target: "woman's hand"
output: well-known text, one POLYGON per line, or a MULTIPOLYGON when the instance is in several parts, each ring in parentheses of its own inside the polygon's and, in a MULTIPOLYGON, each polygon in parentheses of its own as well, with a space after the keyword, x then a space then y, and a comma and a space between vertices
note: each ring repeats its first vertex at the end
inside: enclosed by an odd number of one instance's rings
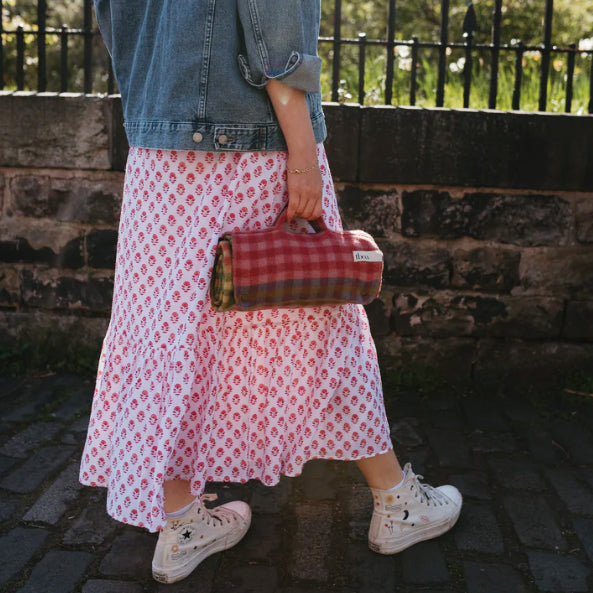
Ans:
POLYGON ((313 156, 306 161, 300 157, 295 157, 290 151, 287 164, 288 172, 288 187, 289 199, 287 215, 287 219, 289 222, 295 217, 300 217, 309 220, 313 220, 322 216, 322 203, 323 185, 321 172, 317 163, 317 155, 315 151, 313 156), (301 169, 307 169, 314 165, 313 169, 300 173, 291 173, 290 170, 301 169))
POLYGON ((313 168, 308 171, 300 173, 288 173, 288 186, 289 200, 287 218, 289 222, 295 217, 301 217, 310 220, 318 218, 322 215, 322 203, 323 183, 318 164, 317 149, 312 125, 304 92, 288 86, 277 80, 270 80, 265 86, 277 116, 288 147, 288 157, 287 166, 288 170, 299 170, 313 168))

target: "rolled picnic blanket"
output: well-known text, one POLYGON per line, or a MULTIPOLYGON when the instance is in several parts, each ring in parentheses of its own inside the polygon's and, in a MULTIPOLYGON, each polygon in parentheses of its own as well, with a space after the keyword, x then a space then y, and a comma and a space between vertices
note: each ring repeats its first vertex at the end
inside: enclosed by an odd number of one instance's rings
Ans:
POLYGON ((322 219, 317 219, 312 226, 320 231, 313 233, 293 232, 282 227, 287 218, 284 210, 275 225, 262 231, 239 231, 223 235, 218 243, 210 289, 210 297, 213 308, 218 311, 235 310, 247 311, 283 307, 299 307, 350 303, 367 304, 378 296, 382 283, 383 255, 371 235, 363 231, 333 231, 327 228, 322 219))

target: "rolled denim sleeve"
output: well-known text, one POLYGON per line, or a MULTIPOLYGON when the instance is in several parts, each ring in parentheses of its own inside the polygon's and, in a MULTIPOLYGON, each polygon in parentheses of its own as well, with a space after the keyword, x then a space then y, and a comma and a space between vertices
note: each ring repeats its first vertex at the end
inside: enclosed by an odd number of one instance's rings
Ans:
POLYGON ((246 81, 253 86, 263 88, 270 79, 278 79, 287 85, 306 92, 318 92, 320 87, 321 60, 317 54, 320 12, 320 0, 237 0, 238 12, 244 38, 244 52, 239 54, 238 59, 242 74, 246 81))

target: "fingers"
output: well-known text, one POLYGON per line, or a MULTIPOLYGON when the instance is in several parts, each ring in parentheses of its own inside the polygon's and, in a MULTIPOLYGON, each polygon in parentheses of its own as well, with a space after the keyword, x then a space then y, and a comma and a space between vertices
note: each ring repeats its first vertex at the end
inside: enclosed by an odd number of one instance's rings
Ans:
POLYGON ((305 219, 309 220, 312 214, 314 207, 315 207, 314 202, 314 198, 309 196, 302 201, 301 213, 300 216, 305 219))
POLYGON ((289 197, 287 215, 287 221, 291 222, 294 217, 300 216, 300 196, 294 191, 289 191, 289 197))
POLYGON ((323 211, 322 203, 322 199, 320 198, 311 216, 308 220, 314 220, 319 218, 322 217, 323 211))
POLYGON ((312 220, 318 218, 322 215, 322 181, 320 175, 319 177, 312 175, 311 178, 290 178, 288 185, 289 201, 287 215, 287 220, 290 222, 293 218, 298 217, 308 220, 312 220))
POLYGON ((289 191, 289 200, 287 214, 287 220, 290 222, 293 218, 298 217, 308 220, 313 220, 320 217, 322 214, 322 198, 321 193, 309 194, 302 194, 295 191, 289 191))
POLYGON ((321 196, 315 196, 305 201, 305 205, 302 209, 301 217, 310 220, 314 219, 319 217, 321 213, 321 196))

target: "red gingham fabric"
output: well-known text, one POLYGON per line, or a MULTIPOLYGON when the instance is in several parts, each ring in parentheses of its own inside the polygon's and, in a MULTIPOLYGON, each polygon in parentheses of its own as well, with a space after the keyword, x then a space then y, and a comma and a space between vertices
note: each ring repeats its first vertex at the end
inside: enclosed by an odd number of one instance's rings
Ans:
POLYGON ((354 303, 367 304, 377 297, 380 290, 383 265, 381 252, 371 236, 363 231, 334 231, 326 228, 317 233, 296 233, 282 226, 286 217, 284 213, 273 228, 255 232, 237 232, 232 234, 232 275, 236 306, 239 310, 254 310, 265 307, 291 306, 307 304, 354 303), (379 261, 367 261, 355 257, 355 254, 362 254, 379 261))
MULTIPOLYGON (((364 308, 358 304, 218 313, 209 304, 209 286, 218 238, 227 232, 264 229, 272 226, 287 200, 285 152, 254 153, 211 153, 130 148, 126 169, 117 250, 112 311, 99 362, 92 409, 80 472, 81 483, 107 488, 107 512, 117 520, 156 531, 165 525, 162 490, 164 480, 189 479, 193 494, 201 494, 207 481, 245 482, 254 478, 269 486, 277 484, 281 475, 298 476, 307 460, 315 458, 350 460, 374 456, 392 449, 376 355, 364 308)), ((324 185, 323 202, 324 219, 329 229, 341 229, 336 199, 323 147, 319 145, 318 152, 324 185)), ((309 231, 295 222, 292 230, 309 231)))

